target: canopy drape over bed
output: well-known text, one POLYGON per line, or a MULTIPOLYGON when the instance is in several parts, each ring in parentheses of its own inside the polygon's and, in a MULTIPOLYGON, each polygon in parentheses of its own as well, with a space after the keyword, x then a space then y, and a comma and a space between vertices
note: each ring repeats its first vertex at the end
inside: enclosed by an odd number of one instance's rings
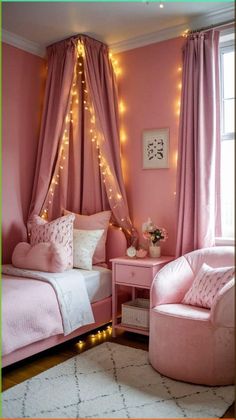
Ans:
POLYGON ((119 135, 119 122, 117 93, 115 77, 107 46, 100 42, 85 36, 79 35, 62 41, 48 47, 48 72, 35 176, 29 218, 34 214, 40 214, 43 218, 51 220, 62 215, 63 209, 84 214, 90 214, 104 210, 112 209, 114 222, 121 226, 132 244, 136 239, 136 232, 132 225, 129 214, 121 167, 119 135))

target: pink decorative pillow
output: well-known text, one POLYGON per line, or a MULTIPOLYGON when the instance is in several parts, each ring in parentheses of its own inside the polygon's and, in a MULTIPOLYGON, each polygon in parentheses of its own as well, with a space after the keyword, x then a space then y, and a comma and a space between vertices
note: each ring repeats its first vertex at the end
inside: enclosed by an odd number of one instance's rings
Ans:
POLYGON ((37 215, 33 216, 30 222, 30 242, 32 246, 41 242, 51 242, 55 243, 64 247, 65 253, 67 257, 68 264, 67 268, 73 268, 73 224, 75 216, 72 214, 64 216, 49 222, 47 222, 37 215))
POLYGON ((182 301, 183 304, 187 304, 201 307, 210 309, 212 305, 214 299, 217 294, 222 287, 228 282, 232 279, 235 273, 235 268, 231 267, 213 268, 204 263, 197 274, 193 282, 191 287, 185 295, 182 301))
POLYGON ((93 257, 93 264, 97 264, 106 261, 106 247, 105 249, 106 242, 107 232, 111 215, 111 211, 105 211, 94 214, 89 216, 85 215, 77 214, 72 213, 64 209, 64 214, 75 214, 74 228, 82 230, 99 230, 103 228, 104 232, 96 247, 93 257))
POLYGON ((43 242, 32 246, 25 242, 21 242, 16 245, 12 257, 12 263, 15 267, 20 268, 32 270, 36 270, 48 272, 64 272, 68 265, 68 257, 63 246, 50 242, 43 242))

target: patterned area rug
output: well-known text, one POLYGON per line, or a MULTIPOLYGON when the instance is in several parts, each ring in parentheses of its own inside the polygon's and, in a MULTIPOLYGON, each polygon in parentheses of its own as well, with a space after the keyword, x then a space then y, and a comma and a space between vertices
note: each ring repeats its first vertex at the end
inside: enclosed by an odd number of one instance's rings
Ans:
POLYGON ((172 380, 157 373, 150 365, 148 361, 148 352, 117 344, 106 342, 68 360, 4 392, 2 396, 3 418, 54 418, 184 418, 217 418, 223 415, 234 399, 234 386, 212 387, 193 385, 172 380))

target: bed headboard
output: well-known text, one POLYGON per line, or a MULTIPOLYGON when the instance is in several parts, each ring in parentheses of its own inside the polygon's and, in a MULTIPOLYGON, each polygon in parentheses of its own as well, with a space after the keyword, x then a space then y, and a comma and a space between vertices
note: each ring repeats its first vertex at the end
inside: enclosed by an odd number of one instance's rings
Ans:
POLYGON ((111 268, 111 263, 108 261, 112 258, 123 256, 126 254, 127 245, 127 241, 125 235, 122 230, 115 226, 110 226, 108 230, 107 238, 106 243, 106 261, 108 265, 109 268, 111 268))

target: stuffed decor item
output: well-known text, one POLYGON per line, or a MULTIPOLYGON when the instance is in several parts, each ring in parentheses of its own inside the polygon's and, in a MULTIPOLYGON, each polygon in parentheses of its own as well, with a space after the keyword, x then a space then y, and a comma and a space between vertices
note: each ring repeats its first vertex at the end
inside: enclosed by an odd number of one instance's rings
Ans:
POLYGON ((50 242, 43 242, 32 246, 25 242, 19 242, 16 246, 13 252, 12 259, 12 263, 15 267, 25 269, 41 271, 48 272, 61 272, 65 271, 68 266, 68 256, 63 246, 61 245, 50 242))

